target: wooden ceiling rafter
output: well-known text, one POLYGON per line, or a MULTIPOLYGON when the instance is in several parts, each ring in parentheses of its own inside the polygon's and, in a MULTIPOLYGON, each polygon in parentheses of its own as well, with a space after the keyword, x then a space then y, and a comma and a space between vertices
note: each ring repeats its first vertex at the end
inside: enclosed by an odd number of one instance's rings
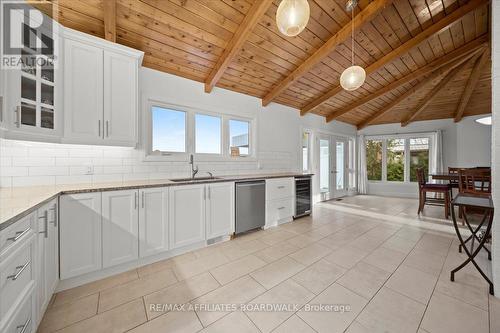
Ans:
POLYGON ((103 2, 104 26, 104 31, 105 39, 112 42, 116 42, 116 35, 117 37, 116 28, 116 0, 107 0, 103 2))
MULTIPOLYGON (((333 50, 340 44, 346 40, 351 36, 351 20, 346 24, 309 57, 303 62, 289 75, 270 91, 266 94, 262 100, 262 105, 266 106, 274 99, 278 96, 291 85, 307 73, 316 65, 321 62, 324 58, 328 57, 333 50)), ((394 0, 374 0, 355 16, 354 24, 354 28, 358 29, 382 11, 386 6, 391 4, 394 0)))
POLYGON ((223 53, 210 73, 205 82, 205 92, 210 93, 220 79, 243 45, 252 31, 255 25, 256 25, 272 3, 272 0, 259 0, 254 3, 240 25, 239 26, 231 39, 225 48, 223 53))
POLYGON ((391 91, 400 87, 405 84, 430 73, 452 62, 461 57, 463 57, 473 52, 477 52, 479 48, 483 48, 488 39, 488 35, 483 35, 455 50, 450 53, 443 56, 420 68, 393 82, 369 95, 363 97, 343 108, 334 112, 326 117, 326 121, 330 122, 345 114, 354 110, 386 94, 391 91))
POLYGON ((408 114, 401 122, 401 126, 405 127, 416 119, 425 109, 442 90, 458 73, 464 69, 469 62, 475 62, 479 59, 477 55, 472 57, 469 61, 462 64, 449 71, 430 91, 429 93, 424 96, 421 100, 408 114))
MULTIPOLYGON (((484 5, 488 4, 490 0, 472 0, 444 17, 438 21, 426 28, 415 36, 391 51, 367 67, 365 69, 367 76, 405 54, 415 47, 419 45, 430 37, 442 31, 469 13, 484 5)), ((317 107, 335 96, 343 90, 342 86, 338 85, 315 100, 311 102, 301 109, 301 115, 304 115, 310 112, 317 107)))
POLYGON ((475 63, 461 96, 459 104, 455 113, 454 120, 455 122, 459 122, 462 118, 466 107, 469 102, 471 96, 478 82, 485 65, 487 64, 489 57, 489 50, 485 49, 483 53, 475 63))
POLYGON ((465 62, 469 60, 475 54, 473 53, 465 57, 458 59, 451 63, 434 71, 426 78, 422 80, 410 89, 391 102, 380 109, 357 125, 358 130, 362 129, 373 122, 381 117, 390 111, 395 107, 412 95, 416 93, 424 87, 430 83, 461 65, 465 62))

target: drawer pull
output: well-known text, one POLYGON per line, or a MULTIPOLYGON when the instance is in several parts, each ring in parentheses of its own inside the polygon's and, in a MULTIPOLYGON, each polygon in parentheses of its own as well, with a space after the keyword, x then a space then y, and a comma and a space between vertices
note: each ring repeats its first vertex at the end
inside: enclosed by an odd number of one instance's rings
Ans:
POLYGON ((283 206, 281 207, 279 207, 278 210, 282 210, 286 208, 283 206))
POLYGON ((283 189, 286 187, 282 185, 277 187, 279 189, 283 189))
POLYGON ((25 264, 21 266, 17 266, 16 269, 20 270, 15 274, 7 276, 6 278, 15 281, 30 264, 31 262, 29 259, 25 264))
POLYGON ((16 236, 14 237, 7 238, 7 240, 9 240, 15 242, 19 239, 24 235, 29 232, 29 231, 31 228, 32 227, 28 227, 26 230, 22 231, 16 232, 16 236))
POLYGON ((50 210, 54 212, 53 218, 54 218, 52 222, 50 223, 53 223, 54 227, 57 227, 58 215, 57 204, 53 204, 55 205, 53 207, 48 210, 50 210))
POLYGON ((23 329, 19 332, 21 333, 25 333, 31 321, 31 317, 29 318, 28 318, 26 322, 22 325, 15 327, 18 329, 22 328, 23 329))

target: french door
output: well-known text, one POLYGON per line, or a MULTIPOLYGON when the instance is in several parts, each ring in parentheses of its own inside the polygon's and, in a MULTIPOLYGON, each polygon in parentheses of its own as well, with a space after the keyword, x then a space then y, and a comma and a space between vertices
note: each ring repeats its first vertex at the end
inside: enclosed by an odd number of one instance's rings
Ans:
POLYGON ((321 200, 329 200, 347 195, 348 183, 348 139, 329 135, 318 135, 319 163, 319 185, 321 197, 321 200))

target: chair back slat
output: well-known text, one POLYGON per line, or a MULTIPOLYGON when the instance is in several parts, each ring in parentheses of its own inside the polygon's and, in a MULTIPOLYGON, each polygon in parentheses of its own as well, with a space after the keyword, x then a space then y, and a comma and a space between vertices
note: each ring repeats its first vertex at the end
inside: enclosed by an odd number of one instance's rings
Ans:
POLYGON ((425 173, 423 168, 417 168, 416 171, 417 181, 420 188, 424 186, 426 184, 426 180, 425 173))
MULTIPOLYGON (((464 168, 450 167, 448 167, 448 172, 449 174, 458 175, 460 170, 465 170, 464 168)), ((457 179, 450 179, 449 183, 453 186, 457 187, 459 183, 459 180, 457 179)))
POLYGON ((471 169, 459 170, 459 189, 460 193, 471 194, 482 196, 482 195, 487 196, 491 194, 491 170, 487 169, 477 168, 471 169))

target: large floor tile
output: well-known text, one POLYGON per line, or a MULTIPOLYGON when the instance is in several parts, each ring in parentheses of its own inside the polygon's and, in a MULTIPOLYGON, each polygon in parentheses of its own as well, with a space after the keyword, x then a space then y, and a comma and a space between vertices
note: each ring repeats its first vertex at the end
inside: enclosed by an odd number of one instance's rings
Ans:
POLYGON ((261 333, 257 328, 243 312, 237 311, 228 315, 209 326, 201 331, 199 333, 236 333, 234 332, 243 333, 261 333))
POLYGON ((298 316, 316 331, 322 333, 322 332, 329 333, 343 332, 351 323, 360 312, 366 304, 367 300, 338 284, 336 282, 308 303, 312 308, 305 308, 298 312, 298 316), (320 310, 314 309, 314 305, 320 305, 322 304, 335 306, 327 310, 320 310), (348 309, 342 307, 348 305, 348 309))
POLYGON ((417 242, 418 241, 408 239, 395 235, 385 241, 381 246, 392 250, 402 252, 406 254, 407 254, 413 249, 417 242))
MULTIPOLYGON (((293 244, 289 241, 281 242, 273 246, 268 247, 262 250, 255 253, 254 255, 265 261, 269 263, 272 262, 299 250, 301 247, 293 244)), ((296 236, 299 237, 301 236, 296 236)))
POLYGON ((86 284, 70 289, 62 291, 56 294, 55 299, 52 306, 58 306, 64 304, 70 303, 75 300, 81 297, 87 296, 122 284, 133 280, 138 279, 138 274, 136 270, 133 270, 122 273, 86 284))
POLYGON ((439 279, 436 286, 436 291, 442 294, 455 298, 459 300, 475 306, 484 310, 488 312, 488 303, 489 289, 487 285, 483 284, 477 284, 475 287, 469 284, 463 283, 458 279, 452 282, 449 277, 444 279, 439 279))
POLYGON ((150 274, 136 280, 102 291, 99 298, 99 312, 103 312, 122 304, 126 303, 134 299, 147 295, 164 288, 177 282, 175 275, 171 269, 167 269, 165 270, 150 274))
POLYGON ((209 255, 198 258, 198 259, 180 263, 176 265, 173 269, 176 275, 180 280, 188 278, 199 274, 229 262, 229 260, 226 256, 219 252, 214 252, 213 255, 209 255))
POLYGON ((122 305, 113 309, 84 320, 78 322, 59 331, 61 333, 86 333, 90 332, 95 333, 119 333, 124 332, 145 323, 147 319, 142 298, 122 305))
POLYGON ((416 244, 415 249, 418 250, 428 252, 438 255, 442 256, 446 256, 450 247, 452 240, 451 238, 427 233, 420 239, 420 241, 416 244))
POLYGON ((144 297, 144 301, 148 317, 148 319, 154 318, 168 311, 168 305, 184 304, 209 292, 219 287, 221 285, 208 273, 204 273, 199 275, 182 281, 144 297))
POLYGON ((437 276, 439 276, 444 263, 445 258, 441 256, 424 251, 412 250, 404 260, 403 265, 405 265, 425 272, 437 276))
POLYGON ((129 333, 149 333, 153 332, 178 333, 194 333, 203 328, 194 311, 173 311, 160 316, 129 331, 129 333))
POLYGON ((266 262, 254 255, 250 255, 237 260, 236 260, 220 266, 211 270, 210 272, 217 280, 220 284, 224 285, 263 266, 266 265, 266 262))
POLYGON ((260 242, 261 241, 271 246, 291 238, 295 237, 296 235, 295 233, 286 231, 285 230, 281 230, 277 229, 279 230, 274 230, 266 235, 260 238, 260 242))
POLYGON ((98 294, 95 294, 80 298, 71 303, 65 304, 47 309, 41 322, 38 328, 38 333, 44 333, 53 332, 85 319, 89 318, 97 314, 98 294))
POLYGON ((235 260, 256 252, 265 248, 269 246, 269 245, 265 243, 258 239, 252 240, 241 242, 236 243, 236 246, 223 250, 224 255, 230 259, 228 260, 235 260))
POLYGON ((387 282, 385 286, 389 288, 413 299, 423 304, 427 304, 431 296, 437 281, 437 277, 419 270, 406 266, 400 266, 394 273, 387 282))
POLYGON ((372 298, 375 293, 379 290, 389 277, 390 273, 380 268, 360 261, 359 263, 343 275, 337 282, 341 285, 358 294, 368 299, 372 298))
POLYGON ((284 257, 265 266, 249 274, 268 290, 294 275, 306 267, 289 257, 284 257))
POLYGON ((316 332, 299 317, 297 315, 293 315, 287 320, 273 331, 273 333, 314 333, 316 332))
POLYGON ((392 332, 397 333, 416 332, 425 310, 425 305, 411 299, 387 288, 382 288, 374 297, 361 313, 356 320, 363 326, 373 332, 392 332))
POLYGON ((356 265, 360 261, 365 257, 371 253, 357 248, 346 246, 335 251, 323 259, 349 269, 356 265))
POLYGON ((290 257, 306 266, 311 264, 332 252, 330 248, 317 244, 312 244, 300 250, 289 255, 290 257))
POLYGON ((380 268, 386 271, 391 272, 395 271, 398 266, 402 263, 406 255, 405 253, 397 251, 382 247, 380 247, 372 252, 372 253, 364 258, 363 261, 367 263, 380 268))
POLYGON ((500 332, 500 300, 498 297, 492 296, 490 294, 489 298, 490 324, 490 333, 499 332, 500 332))
POLYGON ((320 293, 345 273, 346 269, 338 265, 329 262, 325 260, 321 259, 297 274, 293 276, 293 280, 305 287, 309 290, 316 294, 320 293))
POLYGON ((312 244, 316 243, 317 240, 314 237, 308 236, 304 234, 300 234, 287 240, 286 243, 290 244, 296 247, 301 248, 308 246, 312 244))
POLYGON ((140 277, 143 277, 147 275, 161 271, 166 269, 171 268, 180 263, 191 261, 196 259, 197 257, 194 252, 189 252, 184 254, 180 255, 164 260, 149 264, 138 268, 137 270, 140 277))
POLYGON ((456 299, 442 294, 435 291, 431 299, 422 322, 421 327, 430 333, 468 333, 472 332, 477 333, 487 333, 489 328, 488 317, 488 313, 485 311, 456 299))
POLYGON ((261 295, 250 302, 249 305, 252 306, 246 313, 253 323, 258 327, 261 332, 270 332, 281 324, 303 305, 313 298, 314 294, 292 280, 290 279, 280 284, 261 295), (258 308, 273 305, 281 307, 279 311, 263 311, 258 308))
POLYGON ((237 309, 229 309, 225 312, 224 309, 210 309, 211 305, 229 304, 233 305, 244 304, 258 296, 267 290, 254 280, 254 279, 247 275, 226 285, 216 289, 190 302, 200 307, 197 311, 198 316, 204 327, 207 326, 224 316, 229 312, 239 310, 237 309), (204 304, 207 308, 201 308, 204 304))

